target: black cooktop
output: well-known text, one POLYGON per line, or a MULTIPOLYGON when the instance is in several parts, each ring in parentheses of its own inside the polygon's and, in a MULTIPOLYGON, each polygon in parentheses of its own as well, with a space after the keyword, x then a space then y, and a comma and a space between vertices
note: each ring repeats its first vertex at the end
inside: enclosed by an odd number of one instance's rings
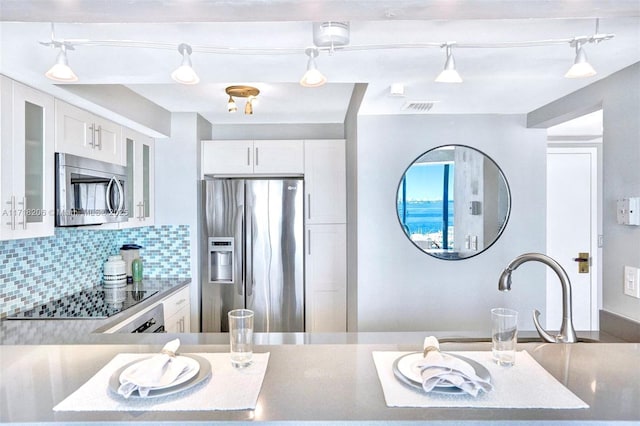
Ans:
POLYGON ((78 318, 97 319, 110 317, 128 308, 157 293, 159 290, 143 290, 133 289, 129 285, 119 289, 106 289, 101 286, 88 289, 66 296, 58 300, 50 302, 30 310, 7 317, 7 319, 61 319, 78 318))

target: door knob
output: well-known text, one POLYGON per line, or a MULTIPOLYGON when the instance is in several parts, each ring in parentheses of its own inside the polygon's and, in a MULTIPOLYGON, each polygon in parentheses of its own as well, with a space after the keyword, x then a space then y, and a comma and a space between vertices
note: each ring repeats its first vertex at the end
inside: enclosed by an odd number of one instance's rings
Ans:
POLYGON ((589 253, 579 252, 578 257, 573 259, 576 262, 578 262, 578 273, 589 273, 589 266, 590 260, 589 253))

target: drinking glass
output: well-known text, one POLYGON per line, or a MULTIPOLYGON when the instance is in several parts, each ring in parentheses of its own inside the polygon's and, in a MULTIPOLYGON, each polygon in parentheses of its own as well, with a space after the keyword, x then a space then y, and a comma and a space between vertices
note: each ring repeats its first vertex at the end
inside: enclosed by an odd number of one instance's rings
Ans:
POLYGON ((228 313, 230 341, 230 353, 232 365, 237 368, 243 368, 248 366, 252 363, 253 347, 253 332, 254 312, 246 309, 236 309, 228 313))
POLYGON ((517 326, 518 312, 512 309, 500 308, 491 308, 492 326, 492 348, 493 358, 496 363, 503 366, 511 366, 515 363, 515 359, 517 339, 517 326))

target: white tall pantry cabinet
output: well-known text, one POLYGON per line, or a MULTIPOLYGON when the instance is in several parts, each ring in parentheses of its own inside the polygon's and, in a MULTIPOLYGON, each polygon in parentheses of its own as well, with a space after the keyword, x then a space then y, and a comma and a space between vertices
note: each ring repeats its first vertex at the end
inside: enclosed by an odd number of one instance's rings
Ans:
POLYGON ((307 140, 305 144, 305 184, 306 216, 305 221, 306 241, 305 264, 305 288, 306 332, 342 332, 346 331, 346 184, 345 140, 307 140))
POLYGON ((295 176, 304 175, 305 197, 305 326, 306 332, 346 332, 346 169, 344 140, 221 140, 217 141, 202 141, 202 175, 229 175, 241 177, 260 176, 295 176))

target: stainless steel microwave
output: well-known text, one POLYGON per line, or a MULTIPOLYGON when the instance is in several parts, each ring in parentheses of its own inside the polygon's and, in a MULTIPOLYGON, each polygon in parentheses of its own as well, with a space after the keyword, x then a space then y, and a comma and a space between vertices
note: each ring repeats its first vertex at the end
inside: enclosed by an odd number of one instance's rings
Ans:
POLYGON ((128 217, 127 193, 130 189, 127 174, 127 169, 123 166, 99 161, 62 153, 55 153, 55 178, 56 226, 70 226, 91 225, 127 221, 128 217))

